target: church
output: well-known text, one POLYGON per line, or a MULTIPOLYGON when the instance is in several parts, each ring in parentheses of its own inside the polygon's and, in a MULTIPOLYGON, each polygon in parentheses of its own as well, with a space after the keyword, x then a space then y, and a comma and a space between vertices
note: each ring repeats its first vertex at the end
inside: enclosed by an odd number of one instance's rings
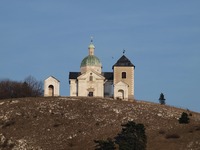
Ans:
MULTIPOLYGON (((69 72, 69 80, 70 92, 70 96, 99 97, 110 97, 116 99, 128 100, 129 99, 134 99, 134 73, 135 67, 129 59, 124 54, 118 60, 112 67, 113 72, 102 72, 102 64, 99 58, 94 54, 95 50, 95 47, 92 39, 91 42, 88 47, 88 55, 84 58, 83 59, 80 65, 80 71, 78 72, 69 72)), ((51 76, 45 80, 44 85, 44 96, 59 96, 59 80, 52 76, 51 76)))

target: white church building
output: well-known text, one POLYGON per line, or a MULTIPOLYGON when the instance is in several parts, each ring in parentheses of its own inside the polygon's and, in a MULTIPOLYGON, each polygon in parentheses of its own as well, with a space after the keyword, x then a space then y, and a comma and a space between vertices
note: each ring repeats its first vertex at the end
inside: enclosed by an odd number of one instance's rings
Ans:
MULTIPOLYGON (((69 72, 70 97, 71 96, 81 96, 88 97, 86 96, 95 97, 112 97, 115 99, 122 99, 126 100, 130 99, 134 99, 134 71, 135 67, 129 59, 124 55, 122 55, 119 59, 112 67, 113 71, 111 72, 102 72, 102 64, 98 57, 94 55, 95 46, 94 45, 92 39, 91 42, 89 46, 88 47, 88 54, 82 61, 80 65, 80 72, 69 72)), ((59 85, 60 81, 51 75, 50 77, 45 80, 44 85, 44 96, 59 96, 59 85)))

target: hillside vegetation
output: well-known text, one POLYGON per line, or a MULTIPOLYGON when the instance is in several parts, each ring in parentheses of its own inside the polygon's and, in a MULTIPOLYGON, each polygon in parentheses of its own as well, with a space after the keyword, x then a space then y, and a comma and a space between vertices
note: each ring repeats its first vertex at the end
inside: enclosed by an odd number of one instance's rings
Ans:
POLYGON ((130 102, 110 99, 93 98, 73 97, 51 97, 49 98, 32 98, 10 99, 0 101, 0 149, 29 150, 82 150, 84 149, 93 150, 95 146, 94 140, 103 140, 109 138, 114 138, 121 130, 121 124, 130 121, 144 124, 146 129, 147 141, 147 150, 200 150, 200 114, 173 107, 141 101, 130 102), (190 123, 188 124, 179 124, 178 120, 183 112, 189 113, 190 123))

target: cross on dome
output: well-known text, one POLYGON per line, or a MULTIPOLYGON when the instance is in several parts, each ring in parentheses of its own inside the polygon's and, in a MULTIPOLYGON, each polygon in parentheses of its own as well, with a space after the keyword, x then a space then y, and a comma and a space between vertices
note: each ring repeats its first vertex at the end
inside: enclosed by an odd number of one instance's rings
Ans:
POLYGON ((125 49, 123 49, 123 54, 125 54, 125 49))
POLYGON ((95 47, 93 43, 93 37, 91 35, 91 42, 89 46, 88 45, 89 55, 94 55, 94 51, 95 47))
POLYGON ((93 43, 93 36, 91 36, 91 43, 93 43))

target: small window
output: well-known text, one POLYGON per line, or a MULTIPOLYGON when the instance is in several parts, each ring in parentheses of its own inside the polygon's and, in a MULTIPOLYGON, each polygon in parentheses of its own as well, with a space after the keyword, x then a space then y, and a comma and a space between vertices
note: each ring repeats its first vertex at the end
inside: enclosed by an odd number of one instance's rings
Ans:
POLYGON ((126 72, 122 72, 122 78, 126 78, 126 72))
POLYGON ((89 80, 92 81, 93 81, 93 76, 90 76, 89 80))

